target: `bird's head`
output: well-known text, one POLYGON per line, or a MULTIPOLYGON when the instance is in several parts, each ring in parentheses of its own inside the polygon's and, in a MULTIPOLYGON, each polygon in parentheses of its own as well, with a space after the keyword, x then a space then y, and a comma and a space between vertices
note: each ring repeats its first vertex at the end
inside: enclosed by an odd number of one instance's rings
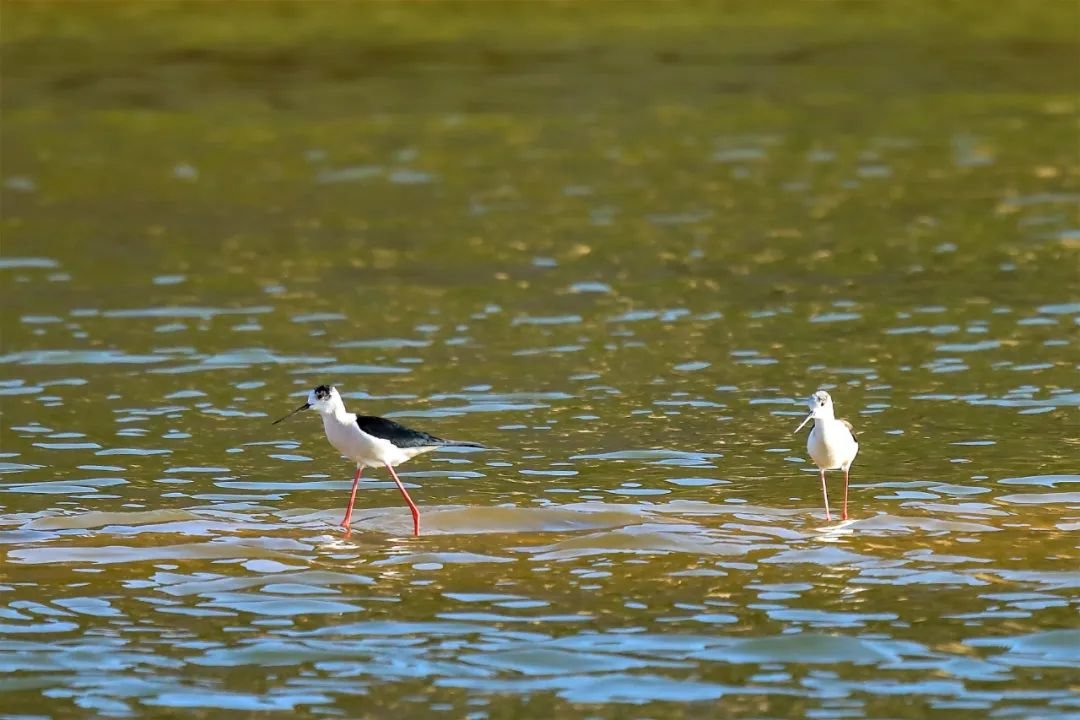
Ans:
POLYGON ((823 390, 819 390, 812 395, 806 402, 810 412, 807 416, 794 432, 797 432, 809 422, 813 419, 830 419, 834 417, 833 401, 829 393, 823 390))
POLYGON ((274 425, 297 413, 310 408, 322 413, 333 413, 337 408, 342 406, 343 402, 340 395, 335 387, 327 385, 318 385, 309 392, 306 402, 285 416, 273 422, 274 425))
POLYGON ((319 412, 327 412, 331 411, 338 405, 342 404, 342 400, 340 395, 335 387, 327 385, 319 385, 311 390, 308 395, 307 406, 319 412))

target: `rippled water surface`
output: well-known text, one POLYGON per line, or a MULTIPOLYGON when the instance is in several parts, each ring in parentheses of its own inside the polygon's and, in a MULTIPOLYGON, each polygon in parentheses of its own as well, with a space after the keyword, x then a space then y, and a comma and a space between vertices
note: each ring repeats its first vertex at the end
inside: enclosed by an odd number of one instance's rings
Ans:
MULTIPOLYGON (((1074 717, 1080 714, 1080 375, 1080 179, 1076 150, 1075 8, 1066 3, 1019 5, 1003 20, 958 2, 954 14, 893 18, 887 5, 800 4, 718 13, 710 6, 460 6, 216 5, 5 6, 0 375, 0 697, 5 717, 172 717, 188 709, 300 717, 1074 717), (337 384, 351 409, 493 447, 432 452, 400 470, 424 516, 419 539, 385 469, 366 472, 349 538, 338 529, 353 470, 328 447, 313 414, 270 425, 320 382, 337 384), (801 434, 804 396, 827 387, 860 434, 849 521, 826 523, 801 434)), ((829 475, 834 509, 844 481, 829 475)))

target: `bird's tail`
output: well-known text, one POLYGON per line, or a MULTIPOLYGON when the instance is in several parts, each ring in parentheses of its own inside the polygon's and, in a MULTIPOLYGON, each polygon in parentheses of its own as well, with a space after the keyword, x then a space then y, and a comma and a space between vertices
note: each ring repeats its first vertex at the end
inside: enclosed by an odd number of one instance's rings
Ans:
POLYGON ((489 449, 485 445, 476 442, 453 440, 443 440, 442 445, 448 446, 469 447, 483 449, 489 449))

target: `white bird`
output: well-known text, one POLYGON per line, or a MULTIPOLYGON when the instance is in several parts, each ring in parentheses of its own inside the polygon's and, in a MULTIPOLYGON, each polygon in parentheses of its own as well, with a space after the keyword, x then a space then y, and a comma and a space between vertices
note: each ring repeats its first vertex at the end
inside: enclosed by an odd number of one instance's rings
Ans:
POLYGON ((814 426, 807 440, 807 452, 819 469, 825 505, 826 520, 831 521, 825 477, 825 470, 842 469, 845 474, 845 487, 842 519, 846 520, 848 516, 847 507, 849 474, 850 468, 859 450, 859 445, 852 425, 848 421, 835 418, 832 398, 826 391, 818 390, 808 400, 809 414, 794 432, 798 432, 813 418, 814 426))
POLYGON ((413 518, 414 535, 420 536, 419 511, 395 472, 395 467, 420 454, 445 446, 486 447, 478 443, 442 439, 421 431, 413 430, 386 418, 358 415, 347 411, 340 395, 335 387, 320 385, 310 391, 306 402, 272 424, 277 424, 300 411, 312 408, 320 413, 327 439, 345 458, 355 462, 357 468, 353 481, 350 500, 341 526, 350 531, 351 517, 359 480, 364 467, 386 467, 409 507, 413 518))

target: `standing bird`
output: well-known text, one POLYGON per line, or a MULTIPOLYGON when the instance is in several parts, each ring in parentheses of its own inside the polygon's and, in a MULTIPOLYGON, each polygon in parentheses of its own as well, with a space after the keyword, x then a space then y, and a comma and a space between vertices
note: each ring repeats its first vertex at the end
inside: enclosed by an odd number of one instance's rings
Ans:
POLYGON ((419 511, 395 471, 395 467, 418 455, 441 447, 456 446, 483 448, 479 443, 445 440, 423 432, 411 429, 386 418, 348 413, 336 388, 328 385, 319 385, 310 391, 306 402, 272 424, 276 424, 301 411, 312 408, 320 413, 327 439, 344 457, 356 463, 357 468, 353 481, 350 500, 341 526, 349 533, 352 511, 362 470, 366 467, 386 466, 412 513, 415 536, 420 536, 420 520, 419 511))
POLYGON ((845 487, 842 520, 848 520, 847 504, 848 495, 849 470, 859 450, 858 441, 852 426, 848 421, 835 418, 832 398, 826 391, 818 390, 808 400, 809 414, 794 432, 798 432, 813 418, 814 426, 807 440, 807 452, 819 469, 825 505, 826 520, 831 521, 825 477, 825 470, 842 469, 845 474, 845 487))

